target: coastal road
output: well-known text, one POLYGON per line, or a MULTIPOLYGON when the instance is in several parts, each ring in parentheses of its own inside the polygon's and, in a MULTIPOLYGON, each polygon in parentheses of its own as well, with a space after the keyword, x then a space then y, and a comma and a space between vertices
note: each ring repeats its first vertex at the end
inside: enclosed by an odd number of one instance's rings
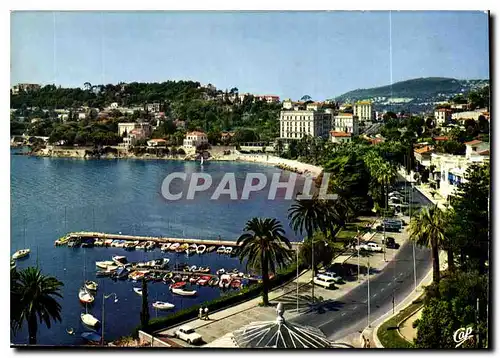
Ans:
MULTIPOLYGON (((293 318, 294 322, 315 327, 321 329, 329 339, 334 341, 353 333, 360 331, 367 327, 368 321, 368 281, 365 282, 337 300, 320 304, 320 308, 293 318)), ((400 249, 394 260, 389 262, 385 268, 377 274, 372 274, 370 280, 370 322, 374 321, 392 309, 393 292, 396 307, 414 288, 413 244, 407 241, 400 249)), ((426 276, 431 267, 430 250, 416 246, 415 250, 417 285, 426 276)))

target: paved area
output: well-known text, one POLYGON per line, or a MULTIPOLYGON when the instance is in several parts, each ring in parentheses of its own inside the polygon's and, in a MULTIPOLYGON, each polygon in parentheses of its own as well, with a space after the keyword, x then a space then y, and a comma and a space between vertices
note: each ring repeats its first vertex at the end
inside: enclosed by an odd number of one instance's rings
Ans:
POLYGON ((421 317, 423 308, 421 308, 411 316, 407 319, 400 325, 399 330, 400 333, 407 341, 412 342, 416 336, 417 330, 413 327, 413 323, 418 319, 421 317))

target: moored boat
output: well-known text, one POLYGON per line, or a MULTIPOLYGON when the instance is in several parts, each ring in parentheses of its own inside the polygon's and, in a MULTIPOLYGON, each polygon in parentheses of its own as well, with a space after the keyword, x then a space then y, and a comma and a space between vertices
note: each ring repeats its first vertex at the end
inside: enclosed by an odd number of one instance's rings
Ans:
POLYGON ((220 246, 219 249, 218 247, 216 252, 219 254, 221 254, 225 253, 225 248, 224 246, 220 246))
POLYGON ((127 260, 125 256, 119 256, 117 255, 112 257, 113 262, 118 266, 125 266, 123 265, 127 264, 127 260))
POLYGON ((98 261, 95 263, 98 268, 103 269, 107 269, 107 267, 112 265, 115 263, 112 261, 98 261))
POLYGON ((212 246, 214 245, 210 246, 205 250, 207 251, 205 252, 210 253, 216 250, 216 246, 212 246))
POLYGON ((231 278, 230 275, 225 274, 220 277, 219 286, 220 288, 224 288, 224 289, 229 287, 231 282, 231 278))
POLYGON ((12 259, 16 260, 27 256, 30 254, 30 249, 22 249, 17 251, 12 255, 12 259))
POLYGON ((152 305, 155 309, 162 310, 167 310, 172 309, 176 306, 172 304, 167 302, 157 301, 152 304, 152 305))
POLYGON ((206 250, 206 245, 202 245, 204 244, 197 246, 196 251, 197 254, 204 254, 206 250))
POLYGON ((226 273, 224 272, 226 272, 224 268, 220 268, 222 269, 217 270, 216 274, 218 275, 222 275, 226 273))
POLYGON ((181 288, 173 288, 171 289, 172 293, 183 296, 192 296, 196 295, 197 291, 195 290, 185 290, 181 288))
POLYGON ((225 250, 225 254, 231 254, 233 249, 233 248, 229 246, 230 247, 226 247, 225 250))
POLYGON ((170 287, 171 289, 174 288, 181 288, 185 286, 186 284, 186 282, 180 281, 178 282, 177 282, 171 285, 170 287))
POLYGON ((219 282, 219 278, 216 276, 213 277, 209 280, 208 285, 214 287, 212 286, 217 286, 219 282))
POLYGON ((108 247, 111 246, 111 245, 113 241, 112 239, 105 239, 104 242, 104 246, 108 247))
POLYGON ((176 251, 179 247, 182 244, 178 243, 172 243, 169 248, 170 251, 176 251))
POLYGON ((141 242, 137 245, 136 246, 136 250, 145 249, 147 244, 148 243, 144 241, 142 242, 141 242))
POLYGON ((99 247, 103 246, 104 244, 104 240, 102 239, 96 238, 94 242, 94 246, 99 247))
POLYGON ((96 291, 98 287, 98 284, 94 281, 89 280, 85 281, 85 288, 90 291, 96 291))
POLYGON ((237 279, 233 279, 230 284, 231 287, 234 288, 240 288, 241 284, 241 280, 237 279))
POLYGON ((116 270, 115 277, 118 279, 126 279, 129 275, 129 271, 128 269, 124 267, 121 267, 116 270))
POLYGON ((171 243, 164 243, 163 245, 162 243, 161 250, 162 251, 168 251, 171 245, 171 243))
POLYGON ((78 296, 81 303, 88 304, 92 303, 94 301, 94 297, 89 291, 82 287, 83 288, 80 288, 78 296))
POLYGON ((153 250, 155 248, 156 244, 155 242, 151 241, 147 241, 145 248, 147 250, 153 250))
POLYGON ((133 288, 133 289, 135 293, 136 293, 141 296, 142 296, 142 288, 136 287, 133 288))
POLYGON ((193 276, 189 279, 189 283, 193 284, 197 282, 199 280, 198 276, 193 276))
POLYGON ((204 275, 202 276, 198 279, 197 284, 202 286, 207 285, 210 280, 211 280, 211 276, 204 275))
POLYGON ((101 342, 102 338, 100 335, 95 332, 85 332, 81 334, 81 337, 88 341, 92 342, 97 343, 101 342))
POLYGON ((88 313, 81 313, 81 320, 86 326, 91 327, 95 327, 99 324, 99 320, 92 315, 88 313))
POLYGON ((189 272, 196 272, 197 268, 198 267, 194 265, 189 268, 189 272))
POLYGON ((128 276, 131 280, 136 281, 144 278, 147 273, 149 273, 149 271, 135 271, 131 273, 128 276))

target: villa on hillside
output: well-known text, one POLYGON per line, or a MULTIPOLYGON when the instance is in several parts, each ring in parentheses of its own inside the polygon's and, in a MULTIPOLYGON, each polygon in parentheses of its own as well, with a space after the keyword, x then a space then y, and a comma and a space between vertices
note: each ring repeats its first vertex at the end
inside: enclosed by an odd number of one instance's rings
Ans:
POLYGON ((339 131, 330 131, 330 134, 331 142, 336 143, 347 143, 351 142, 351 133, 339 131))
POLYGON ((164 139, 151 139, 147 141, 148 148, 149 147, 164 147, 167 145, 167 141, 164 139))
POLYGON ((183 146, 186 147, 196 147, 203 144, 207 144, 208 140, 207 136, 204 132, 198 131, 192 131, 194 132, 190 132, 186 133, 186 137, 183 142, 183 146))

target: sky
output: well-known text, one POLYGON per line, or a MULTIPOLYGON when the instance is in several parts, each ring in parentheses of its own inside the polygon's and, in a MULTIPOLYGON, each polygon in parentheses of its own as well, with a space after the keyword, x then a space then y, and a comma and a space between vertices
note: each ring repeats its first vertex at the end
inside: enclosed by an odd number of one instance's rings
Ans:
POLYGON ((205 84, 210 83, 221 89, 237 87, 241 93, 274 94, 284 98, 298 99, 306 94, 317 100, 331 98, 354 89, 381 86, 403 80, 422 77, 449 77, 461 79, 489 79, 489 52, 488 15, 483 12, 407 12, 403 11, 353 12, 76 12, 11 12, 11 85, 18 83, 56 84, 65 87, 83 87, 83 83, 102 84, 124 82, 161 82, 169 80, 193 80, 205 84))

